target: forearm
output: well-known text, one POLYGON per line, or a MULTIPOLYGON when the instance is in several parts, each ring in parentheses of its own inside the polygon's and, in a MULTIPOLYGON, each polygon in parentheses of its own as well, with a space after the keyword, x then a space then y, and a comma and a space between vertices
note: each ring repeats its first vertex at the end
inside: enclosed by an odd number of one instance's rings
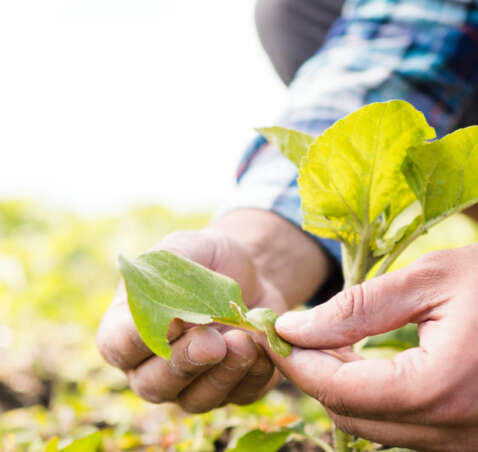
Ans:
POLYGON ((256 265, 257 271, 280 290, 290 309, 311 299, 318 289, 327 279, 333 270, 334 265, 318 243, 297 227, 278 215, 269 211, 257 209, 236 209, 228 212, 213 221, 210 228, 222 231, 245 246, 250 252, 256 265))

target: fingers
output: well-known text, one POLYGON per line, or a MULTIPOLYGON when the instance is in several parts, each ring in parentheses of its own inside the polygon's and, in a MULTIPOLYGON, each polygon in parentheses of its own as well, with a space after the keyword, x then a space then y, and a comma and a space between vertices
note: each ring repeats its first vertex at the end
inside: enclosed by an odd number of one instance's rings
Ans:
POLYGON ((255 344, 249 334, 239 330, 230 330, 222 336, 215 329, 206 327, 195 327, 186 333, 172 345, 172 355, 170 361, 154 356, 127 373, 132 390, 141 397, 153 403, 177 401, 186 411, 196 413, 208 411, 229 402, 238 403, 250 403, 258 399, 269 388, 274 370, 273 365, 261 347, 255 344))
POLYGON ((197 327, 190 330, 172 345, 172 354, 169 362, 155 355, 134 369, 130 369, 127 373, 130 385, 133 391, 145 400, 155 403, 159 403, 176 400, 179 393, 196 378, 223 360, 226 355, 226 345, 221 334, 211 327, 197 327))
POLYGON ((352 344, 363 338, 393 330, 410 322, 427 320, 423 315, 442 302, 445 295, 439 291, 444 279, 450 278, 445 269, 437 263, 433 254, 429 257, 421 259, 415 264, 403 269, 368 281, 339 293, 329 301, 308 311, 286 313, 277 320, 276 329, 283 338, 295 345, 306 348, 336 348, 352 344))
POLYGON ((360 360, 349 362, 344 362, 328 353, 310 350, 294 349, 289 357, 283 358, 271 353, 274 361, 283 374, 303 390, 318 400, 337 414, 353 417, 384 420, 389 419, 401 422, 420 422, 420 412, 429 408, 436 401, 441 385, 442 374, 432 370, 436 368, 424 350, 416 348, 405 351, 392 360, 360 360))
POLYGON ((371 441, 391 446, 418 449, 423 452, 441 452, 444 450, 456 450, 448 448, 451 446, 456 446, 456 444, 450 444, 450 437, 455 443, 457 432, 452 430, 420 425, 402 424, 390 422, 384 422, 367 420, 350 417, 340 416, 329 410, 327 411, 338 428, 345 432, 358 437, 365 438, 371 441))
MULTIPOLYGON (((105 360, 112 365, 123 370, 131 369, 137 366, 146 359, 153 355, 152 353, 142 340, 133 321, 126 299, 126 292, 122 283, 118 289, 112 304, 105 314, 100 325, 97 336, 97 344, 100 351, 105 360)), ((182 334, 184 327, 183 322, 179 320, 175 320, 170 324, 167 337, 171 342, 182 334)))
POLYGON ((279 380, 279 373, 275 369, 271 361, 261 346, 257 345, 257 358, 255 362, 249 370, 247 374, 239 383, 228 395, 224 402, 245 405, 252 403, 264 396, 279 380))
MULTIPOLYGON (((169 235, 154 248, 159 249, 165 249, 188 258, 235 279, 241 286, 245 302, 250 306, 258 303, 262 296, 263 290, 258 280, 252 260, 245 250, 238 244, 222 234, 205 231, 181 231, 169 235)), ((120 284, 112 304, 105 314, 98 332, 97 341, 101 353, 107 362, 124 370, 132 369, 153 354, 146 346, 141 339, 135 326, 129 310, 124 284, 120 284)), ((184 330, 182 322, 174 321, 170 326, 168 337, 171 341, 178 337, 184 330)))
POLYGON ((227 352, 225 358, 217 365, 197 378, 179 394, 178 399, 179 403, 186 411, 196 413, 207 411, 220 406, 234 387, 246 376, 257 359, 257 348, 252 339, 247 333, 237 330, 231 330, 223 335, 227 348, 227 352))

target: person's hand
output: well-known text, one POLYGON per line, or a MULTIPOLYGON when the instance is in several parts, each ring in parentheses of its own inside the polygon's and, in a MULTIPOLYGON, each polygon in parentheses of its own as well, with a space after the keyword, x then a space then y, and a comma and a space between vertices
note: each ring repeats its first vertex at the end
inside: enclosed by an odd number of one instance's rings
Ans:
POLYGON ((283 359, 270 352, 281 371, 300 388, 317 399, 324 405, 339 428, 349 433, 387 445, 407 447, 421 451, 460 452, 478 452, 478 245, 465 248, 428 254, 406 268, 369 281, 338 294, 326 303, 308 311, 287 313, 277 320, 276 329, 282 337, 297 346, 288 358, 283 359), (420 346, 400 353, 392 360, 355 360, 346 362, 322 350, 337 348, 352 344, 365 337, 393 330, 410 322, 419 324, 420 346))
MULTIPOLYGON (((189 327, 178 320, 171 324, 168 335, 172 345, 172 355, 169 361, 154 355, 141 340, 130 313, 125 290, 121 285, 113 302, 103 319, 98 335, 98 346, 104 358, 112 365, 120 368, 127 374, 132 390, 146 400, 154 403, 176 402, 188 412, 205 412, 229 402, 240 404, 250 403, 264 395, 277 379, 273 365, 260 345, 246 332, 218 326, 205 326, 189 327)), ((213 270, 229 276, 240 284, 245 302, 249 307, 269 307, 280 314, 288 309, 280 293, 273 285, 258 274, 252 258, 247 249, 228 236, 216 231, 187 231, 170 234, 154 249, 165 249, 195 261, 213 270)))

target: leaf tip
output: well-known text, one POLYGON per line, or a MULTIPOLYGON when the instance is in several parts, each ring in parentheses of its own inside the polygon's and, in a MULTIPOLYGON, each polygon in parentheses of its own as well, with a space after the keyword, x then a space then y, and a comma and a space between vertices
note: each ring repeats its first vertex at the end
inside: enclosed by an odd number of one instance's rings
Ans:
POLYGON ((118 267, 119 267, 121 272, 124 273, 125 270, 131 266, 131 265, 130 261, 126 259, 123 255, 119 254, 117 258, 118 267))

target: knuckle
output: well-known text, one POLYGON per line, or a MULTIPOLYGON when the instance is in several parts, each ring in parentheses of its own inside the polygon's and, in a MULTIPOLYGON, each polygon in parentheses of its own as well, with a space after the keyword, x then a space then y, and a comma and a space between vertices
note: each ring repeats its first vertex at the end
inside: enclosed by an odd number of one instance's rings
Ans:
POLYGON ((251 404, 258 400, 262 396, 261 392, 253 392, 249 393, 243 393, 239 395, 232 396, 228 402, 243 406, 251 404))
POLYGON ((188 368, 183 366, 180 364, 176 363, 174 359, 170 359, 167 363, 168 367, 169 367, 172 374, 177 377, 181 379, 188 380, 195 378, 199 372, 199 369, 188 368))
POLYGON ((366 301, 365 286, 362 284, 350 287, 338 294, 332 299, 335 304, 335 314, 337 317, 337 324, 341 324, 344 328, 342 333, 345 339, 352 343, 360 339, 364 336, 363 331, 365 327, 367 319, 366 310, 366 301), (346 326, 348 322, 353 322, 353 328, 347 328, 346 326))
POLYGON ((408 272, 408 278, 410 279, 410 283, 418 285, 428 285, 431 283, 436 283, 450 276, 451 272, 450 264, 453 260, 449 250, 445 250, 441 251, 437 251, 425 254, 418 259, 415 263, 410 266, 410 272, 408 272))
POLYGON ((210 372, 207 376, 207 378, 213 386, 219 389, 225 389, 229 388, 236 378, 228 372, 220 372, 219 368, 217 372, 210 372))
POLYGON ((274 367, 272 363, 268 358, 264 356, 258 359, 250 369, 248 375, 256 378, 261 380, 268 381, 272 376, 274 371, 274 367))
POLYGON ((131 348, 131 345, 129 335, 123 333, 121 326, 113 329, 109 327, 105 321, 100 326, 96 337, 97 346, 103 358, 110 364, 121 369, 126 369, 130 367, 129 355, 127 351, 131 348))
POLYGON ((248 367, 258 359, 258 350, 250 335, 243 331, 235 329, 226 332, 223 337, 227 348, 226 362, 228 366, 240 369, 244 367, 248 367))
POLYGON ((157 404, 174 400, 166 396, 166 397, 156 388, 147 382, 145 379, 138 376, 136 372, 132 371, 128 373, 128 379, 131 390, 142 399, 151 403, 157 404))
POLYGON ((187 412, 193 414, 199 414, 204 413, 213 409, 217 406, 209 406, 203 403, 193 400, 193 398, 180 396, 178 399, 178 402, 182 409, 187 412))
POLYGON ((360 436, 359 433, 355 427, 354 423, 352 418, 350 418, 343 416, 337 416, 334 420, 335 423, 338 428, 345 433, 354 436, 360 436))
POLYGON ((448 251, 437 251, 423 255, 412 264, 400 271, 397 275, 397 282, 402 287, 411 288, 416 296, 416 303, 420 305, 431 306, 443 298, 444 294, 443 288, 449 286, 447 283, 458 274, 453 264, 454 260, 453 255, 448 251))
POLYGON ((315 395, 315 398, 321 402, 325 406, 332 411, 338 415, 343 416, 351 416, 352 412, 344 402, 343 398, 338 394, 334 391, 329 391, 323 394, 320 388, 315 395))
POLYGON ((341 292, 333 298, 336 306, 338 315, 340 320, 344 321, 352 318, 356 318, 357 315, 363 315, 365 308, 365 297, 363 285, 359 284, 351 287, 341 292))

